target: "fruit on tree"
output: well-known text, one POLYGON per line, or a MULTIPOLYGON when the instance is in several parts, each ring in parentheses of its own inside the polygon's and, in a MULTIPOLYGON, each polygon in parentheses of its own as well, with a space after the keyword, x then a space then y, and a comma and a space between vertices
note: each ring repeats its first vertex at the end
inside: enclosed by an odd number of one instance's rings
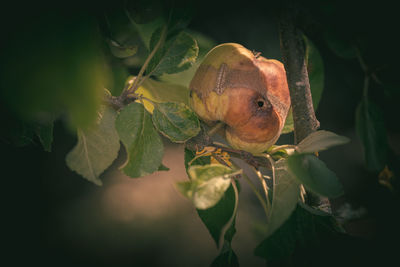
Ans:
POLYGON ((239 44, 231 43, 226 43, 217 46, 208 53, 196 72, 190 84, 190 104, 200 118, 210 125, 220 122, 225 123, 225 136, 230 145, 234 148, 243 150, 253 153, 260 153, 266 150, 278 140, 290 107, 290 96, 286 78, 286 74, 283 64, 279 61, 262 57, 239 44))

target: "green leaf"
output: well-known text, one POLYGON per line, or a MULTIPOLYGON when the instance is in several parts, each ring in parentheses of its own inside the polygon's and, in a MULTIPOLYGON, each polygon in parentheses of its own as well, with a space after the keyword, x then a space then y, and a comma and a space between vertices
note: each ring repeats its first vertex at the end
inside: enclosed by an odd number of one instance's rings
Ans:
MULTIPOLYGON (((189 91, 187 88, 180 85, 173 84, 166 82, 162 82, 156 81, 152 79, 147 79, 138 89, 136 92, 148 98, 154 102, 172 102, 183 103, 187 105, 189 104, 188 99, 189 101, 189 91)), ((151 113, 153 113, 154 106, 152 104, 145 101, 144 104, 147 110, 151 113)))
POLYGON ((307 60, 307 66, 312 97, 314 110, 316 111, 318 107, 322 94, 324 87, 324 66, 322 58, 318 50, 314 44, 311 40, 304 36, 306 46, 307 60))
POLYGON ((142 104, 136 103, 132 103, 123 108, 117 118, 115 123, 118 134, 127 152, 127 161, 121 167, 125 174, 133 178, 141 177, 154 172, 158 170, 162 160, 163 154, 163 144, 159 135, 153 126, 151 117, 142 104))
POLYGON ((111 165, 113 161, 117 158, 119 149, 120 147, 119 138, 114 126, 116 117, 116 112, 112 109, 108 107, 104 107, 98 114, 96 125, 88 129, 84 130, 78 129, 78 144, 67 154, 66 159, 67 166, 81 175, 86 179, 98 185, 102 185, 102 182, 99 178, 100 174, 111 165))
MULTIPOLYGON (((167 74, 176 73, 188 69, 195 62, 198 55, 198 49, 197 42, 188 34, 184 32, 181 32, 169 40, 166 40, 164 45, 160 48, 158 50, 150 62, 146 71, 146 73, 154 76, 158 76, 164 73, 169 73, 167 74)), ((157 29, 154 33, 150 42, 150 50, 153 50, 155 46, 161 37, 161 29, 157 29)))
POLYGON ((297 178, 306 188, 317 194, 328 197, 332 198, 337 197, 343 194, 343 189, 341 184, 334 172, 328 169, 323 161, 319 160, 316 156, 309 154, 295 154, 288 157, 287 162, 289 169, 293 176, 297 178))
POLYGON ((284 126, 281 132, 282 134, 286 134, 292 132, 294 129, 294 123, 293 119, 292 108, 290 108, 287 116, 285 122, 284 126))
POLYGON ((208 209, 203 210, 197 209, 199 216, 203 222, 206 226, 217 246, 220 247, 225 240, 230 243, 236 231, 235 226, 234 219, 236 215, 236 207, 238 199, 236 197, 234 189, 232 185, 231 185, 220 200, 216 205, 208 209))
POLYGON ((340 57, 349 59, 354 58, 357 56, 356 52, 350 41, 342 37, 341 37, 334 33, 329 31, 325 31, 323 36, 328 45, 328 46, 336 55, 340 57))
POLYGON ((376 104, 370 100, 364 100, 358 105, 356 112, 356 130, 358 135, 361 140, 364 147, 364 156, 367 168, 373 171, 379 171, 383 169, 387 161, 387 153, 388 147, 387 142, 386 129, 384 123, 384 117, 382 112, 376 104))
POLYGON ((286 160, 282 159, 274 163, 276 164, 274 165, 273 182, 273 190, 272 205, 269 211, 268 217, 267 236, 269 236, 275 232, 290 216, 295 209, 299 198, 300 192, 300 186, 298 182, 294 176, 289 172, 286 164, 286 160))
MULTIPOLYGON (((200 208, 196 207, 199 215, 201 219, 204 223, 209 231, 212 237, 216 243, 217 247, 220 247, 224 239, 230 243, 236 231, 234 227, 234 222, 233 220, 235 215, 237 202, 236 195, 233 186, 228 184, 228 188, 227 189, 218 200, 216 204, 205 209, 200 208)), ((192 180, 190 181, 180 182, 176 184, 178 190, 187 198, 192 199, 195 193, 193 188, 196 187, 192 184, 196 182, 192 180)))
POLYGON ((335 134, 335 133, 323 130, 318 131, 314 132, 309 135, 300 142, 297 146, 296 150, 300 153, 313 153, 319 151, 325 150, 331 147, 348 143, 350 140, 349 138, 335 134))
POLYGON ((189 88, 190 83, 202 61, 205 56, 211 49, 217 45, 215 41, 204 35, 198 32, 192 31, 187 31, 197 42, 199 47, 199 51, 198 56, 195 63, 188 69, 178 73, 168 74, 165 73, 158 78, 162 81, 181 85, 187 88, 189 88))
POLYGON ((51 147, 53 140, 53 132, 54 122, 52 121, 48 121, 50 122, 38 124, 35 131, 45 151, 50 152, 51 152, 51 147))
POLYGON ((138 50, 138 46, 136 45, 122 45, 116 41, 114 40, 109 39, 108 42, 109 47, 111 52, 115 57, 120 58, 125 58, 130 57, 136 54, 138 50))
MULTIPOLYGON (((185 192, 180 191, 192 200, 194 204, 197 209, 207 209, 212 207, 217 204, 222 197, 229 186, 231 181, 231 178, 241 173, 241 170, 237 171, 220 164, 211 164, 204 166, 191 166, 188 171, 191 181, 190 180, 191 186, 189 190, 185 192)), ((178 188, 182 189, 183 187, 178 188)))
POLYGON ((175 103, 170 102, 166 103, 162 103, 156 104, 153 113, 153 122, 158 131, 168 138, 172 141, 178 143, 182 143, 195 136, 199 133, 200 129, 200 123, 196 115, 189 107, 182 103, 175 103))

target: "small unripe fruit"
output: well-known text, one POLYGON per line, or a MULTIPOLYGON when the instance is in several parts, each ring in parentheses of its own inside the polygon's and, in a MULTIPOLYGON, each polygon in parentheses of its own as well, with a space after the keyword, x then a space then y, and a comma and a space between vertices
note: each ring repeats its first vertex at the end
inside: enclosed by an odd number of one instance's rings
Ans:
POLYGON ((226 138, 232 147, 254 153, 260 153, 266 150, 278 140, 290 106, 290 98, 284 66, 281 62, 264 58, 252 52, 241 45, 233 43, 226 43, 215 47, 209 52, 195 74, 190 84, 190 102, 192 107, 201 119, 211 125, 219 120, 226 124, 225 131, 226 138))

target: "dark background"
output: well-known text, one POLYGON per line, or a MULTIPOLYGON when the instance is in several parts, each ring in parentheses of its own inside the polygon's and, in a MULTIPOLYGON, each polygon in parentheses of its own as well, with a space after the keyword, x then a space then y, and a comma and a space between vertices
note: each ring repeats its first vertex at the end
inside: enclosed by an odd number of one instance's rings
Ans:
MULTIPOLYGON (((119 174, 118 167, 123 161, 124 153, 103 176, 104 186, 99 188, 69 170, 65 164, 65 156, 77 141, 61 120, 55 124, 52 153, 44 152, 38 141, 24 147, 17 147, 5 137, 0 143, 3 189, 2 197, 3 251, 13 267, 36 263, 46 266, 207 266, 217 254, 214 244, 189 203, 170 186, 176 181, 185 179, 183 162, 182 147, 166 143, 169 160, 165 160, 172 174, 165 173, 151 176, 146 183, 144 178, 133 180, 119 174)), ((329 250, 332 256, 344 264, 352 262, 375 263, 381 266, 393 266, 397 260, 399 229, 397 216, 399 212, 398 195, 378 183, 377 173, 368 172, 365 167, 362 145, 355 132, 355 109, 361 98, 364 74, 357 60, 340 58, 328 46, 324 38, 325 31, 334 32, 346 40, 357 40, 361 45, 365 60, 371 68, 383 68, 377 74, 386 84, 398 88, 398 42, 395 37, 398 31, 398 20, 395 8, 384 1, 365 3, 328 1, 327 3, 307 2, 296 7, 300 15, 299 25, 320 51, 325 65, 325 88, 316 114, 322 128, 349 137, 352 141, 347 145, 335 148, 320 155, 329 167, 337 174, 344 186, 345 196, 331 202, 336 210, 345 202, 351 203, 354 208, 365 208, 368 212, 362 218, 345 225, 348 232, 358 241, 329 243, 329 240, 321 244, 321 249, 329 250)), ((203 3, 193 5, 193 17, 188 28, 206 35, 217 43, 236 42, 260 52, 267 58, 281 59, 277 23, 277 17, 280 6, 272 3, 229 3, 218 7, 213 3, 203 3)), ((34 30, 35 19, 51 12, 65 12, 72 16, 77 8, 81 8, 90 16, 108 6, 102 3, 93 8, 89 6, 67 5, 63 7, 33 7, 27 6, 3 8, 3 36, 6 40, 2 53, 9 60, 15 52, 7 43, 20 42, 18 32, 34 30)), ((238 218, 238 233, 233 242, 242 266, 263 266, 263 260, 252 257, 252 250, 256 244, 255 222, 263 216, 253 197, 243 189, 238 218)), ((386 97, 381 87, 372 84, 371 95, 384 111, 389 143, 394 152, 393 159, 398 158, 400 146, 398 110, 398 89, 394 97, 386 97)), ((1 112, 3 116, 2 132, 6 132, 15 115, 2 100, 1 112)), ((35 42, 35 31, 30 41, 18 46, 27 49, 35 42)), ((290 135, 282 138, 292 140, 290 135)))

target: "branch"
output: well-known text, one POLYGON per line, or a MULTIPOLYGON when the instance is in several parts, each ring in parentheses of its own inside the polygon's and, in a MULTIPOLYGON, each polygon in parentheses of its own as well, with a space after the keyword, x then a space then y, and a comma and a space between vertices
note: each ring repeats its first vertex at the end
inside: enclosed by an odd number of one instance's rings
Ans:
POLYGON ((213 142, 211 138, 203 128, 200 133, 196 136, 190 139, 185 143, 185 147, 190 150, 195 151, 201 151, 205 147, 213 147, 217 149, 221 149, 222 152, 228 152, 231 157, 233 157, 244 160, 248 164, 253 167, 257 169, 262 166, 266 168, 271 168, 269 161, 265 157, 255 156, 248 152, 241 150, 231 148, 217 142, 213 142))
MULTIPOLYGON (((290 7, 282 11, 279 23, 279 29, 281 45, 281 50, 286 71, 291 100, 294 124, 295 143, 297 144, 311 133, 315 131, 319 128, 320 124, 315 115, 310 88, 309 80, 305 57, 305 46, 301 31, 295 26, 296 18, 296 13, 294 7, 290 7)), ((328 198, 323 198, 308 192, 306 202, 313 206, 324 207, 326 211, 330 212, 330 204, 328 198)))
POLYGON ((119 97, 116 97, 111 95, 105 94, 103 100, 103 104, 107 105, 111 107, 117 111, 121 109, 125 106, 137 100, 139 98, 133 95, 128 95, 123 99, 119 97))
POLYGON ((319 121, 316 119, 312 99, 308 75, 305 58, 305 46, 302 34, 299 29, 295 26, 295 12, 293 8, 291 8, 283 11, 279 23, 279 28, 281 44, 281 50, 286 71, 290 93, 293 116, 294 124, 295 143, 298 143, 307 136, 319 128, 319 121))

